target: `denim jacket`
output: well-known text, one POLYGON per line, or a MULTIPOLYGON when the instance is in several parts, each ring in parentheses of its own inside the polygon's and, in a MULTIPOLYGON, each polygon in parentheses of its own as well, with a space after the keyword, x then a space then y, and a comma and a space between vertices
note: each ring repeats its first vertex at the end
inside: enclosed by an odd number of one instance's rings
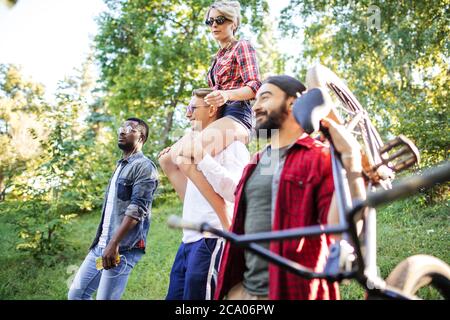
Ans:
MULTIPOLYGON (((117 162, 119 173, 116 182, 116 193, 114 198, 110 224, 109 226, 107 242, 108 244, 112 237, 116 233, 122 223, 123 219, 126 215, 138 221, 134 228, 129 231, 119 244, 119 251, 121 252, 137 248, 145 250, 146 240, 150 225, 151 211, 151 207, 153 199, 158 183, 157 169, 154 163, 141 152, 139 152, 126 159, 122 159, 117 162)), ((93 249, 97 244, 101 235, 106 203, 112 177, 107 187, 102 209, 102 216, 98 227, 96 236, 90 248, 93 249)))

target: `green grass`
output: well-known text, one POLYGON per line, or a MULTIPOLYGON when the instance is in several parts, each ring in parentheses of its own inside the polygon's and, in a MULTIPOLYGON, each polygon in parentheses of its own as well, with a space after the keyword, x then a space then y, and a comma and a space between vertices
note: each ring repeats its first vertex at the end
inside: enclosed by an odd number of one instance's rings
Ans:
MULTIPOLYGON (((449 249, 450 239, 449 207, 448 203, 427 207, 422 207, 417 204, 419 198, 410 198, 410 199, 399 201, 377 211, 377 263, 379 267, 381 276, 385 279, 399 262, 410 256, 418 254, 426 254, 434 256, 450 264, 450 253, 449 249)), ((343 299, 360 299, 364 297, 364 292, 356 281, 352 281, 348 284, 341 285, 341 295, 343 299)), ((424 299, 436 299, 440 298, 438 292, 433 289, 425 288, 417 294, 424 299)))
MULTIPOLYGON (((0 261, 3 268, 0 274, 0 299, 66 299, 68 282, 82 261, 95 234, 99 218, 99 212, 78 217, 67 229, 67 248, 60 257, 52 257, 58 262, 52 266, 36 264, 26 253, 15 251, 15 242, 14 217, 0 213, 0 261)), ((408 256, 421 253, 433 255, 449 263, 450 257, 448 246, 450 242, 448 204, 444 204, 431 207, 420 207, 414 198, 395 203, 378 211, 378 263, 382 277, 386 277, 396 264, 408 256)), ((174 213, 179 214, 182 208, 178 200, 169 205, 167 204, 154 208, 148 242, 147 252, 132 272, 123 299, 164 299, 168 285, 170 269, 181 238, 181 231, 167 228, 166 221, 168 216, 174 213)), ((343 299, 364 299, 363 289, 353 280, 348 284, 341 285, 341 295, 343 299)), ((425 298, 437 298, 437 292, 426 289, 420 293, 425 298)))
MULTIPOLYGON (((95 235, 100 216, 99 212, 78 217, 67 229, 67 245, 64 254, 54 266, 38 265, 25 253, 16 251, 14 241, 16 237, 12 217, 0 214, 0 249, 1 254, 0 261, 3 267, 0 273, 0 299, 66 299, 68 288, 67 284, 74 276, 78 267, 82 262, 95 235)), ((172 209, 166 206, 154 208, 153 212, 146 253, 132 272, 123 299, 164 299, 168 285, 168 276, 179 244, 181 240, 181 231, 168 228, 166 222, 168 215, 181 212, 181 203, 175 202, 172 209)))

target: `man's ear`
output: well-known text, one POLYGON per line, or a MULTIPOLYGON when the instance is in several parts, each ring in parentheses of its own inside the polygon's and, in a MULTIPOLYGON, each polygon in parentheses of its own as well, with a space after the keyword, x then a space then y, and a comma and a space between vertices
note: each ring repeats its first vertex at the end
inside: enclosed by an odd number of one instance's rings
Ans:
POLYGON ((219 107, 215 106, 210 106, 208 112, 209 117, 216 117, 219 111, 219 107))
POLYGON ((288 111, 292 111, 293 105, 296 99, 295 97, 288 97, 287 101, 286 99, 287 107, 288 111))

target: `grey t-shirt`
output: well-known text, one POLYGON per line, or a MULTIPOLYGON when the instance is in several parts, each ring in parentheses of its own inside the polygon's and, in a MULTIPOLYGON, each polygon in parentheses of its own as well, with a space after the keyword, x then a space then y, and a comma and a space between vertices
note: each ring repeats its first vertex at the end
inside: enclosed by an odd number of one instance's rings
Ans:
MULTIPOLYGON (((270 145, 263 153, 254 171, 246 182, 244 190, 246 209, 246 216, 244 226, 246 234, 269 231, 272 229, 272 220, 271 216, 272 206, 272 193, 273 175, 277 170, 281 158, 283 158, 289 148, 289 146, 278 149, 271 149, 270 145)), ((245 251, 246 270, 244 276, 243 285, 248 292, 254 295, 268 295, 269 284, 268 273, 268 262, 261 258, 255 254, 245 251)), ((258 243, 268 249, 270 243, 258 243)))

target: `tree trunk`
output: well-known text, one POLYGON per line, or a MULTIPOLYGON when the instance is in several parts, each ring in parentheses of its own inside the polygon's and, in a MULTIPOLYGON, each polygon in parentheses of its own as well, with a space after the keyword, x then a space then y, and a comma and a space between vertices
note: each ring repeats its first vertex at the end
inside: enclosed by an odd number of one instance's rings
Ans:
POLYGON ((177 104, 179 103, 179 97, 181 96, 184 89, 185 83, 185 79, 182 79, 181 81, 175 97, 170 106, 170 111, 169 111, 167 116, 165 125, 163 129, 162 136, 162 146, 165 147, 168 145, 169 139, 169 134, 172 129, 173 125, 173 118, 177 104))
POLYGON ((170 110, 168 114, 166 119, 166 123, 163 130, 162 137, 162 146, 165 147, 168 145, 169 135, 173 125, 173 119, 175 108, 172 106, 171 105, 172 110, 170 110))
POLYGON ((0 202, 5 200, 6 194, 6 187, 4 182, 5 178, 1 173, 0 175, 0 202))

